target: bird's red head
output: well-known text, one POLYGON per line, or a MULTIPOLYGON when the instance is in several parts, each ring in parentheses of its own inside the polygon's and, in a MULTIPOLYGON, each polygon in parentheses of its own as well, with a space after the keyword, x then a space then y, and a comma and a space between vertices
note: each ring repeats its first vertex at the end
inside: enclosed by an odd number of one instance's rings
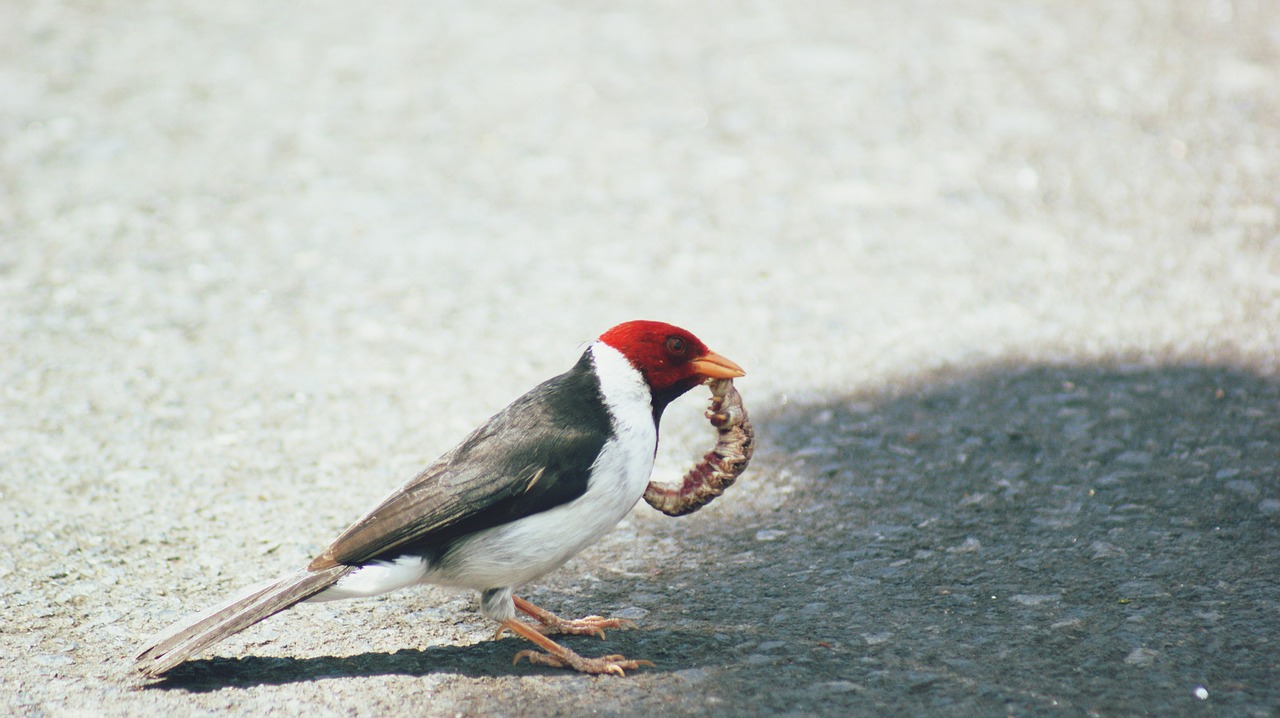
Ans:
POLYGON ((638 320, 622 323, 610 329, 600 336, 599 340, 622 353, 643 376, 649 385, 655 401, 665 404, 708 379, 741 377, 746 373, 735 363, 711 351, 696 336, 684 329, 662 322, 638 320))

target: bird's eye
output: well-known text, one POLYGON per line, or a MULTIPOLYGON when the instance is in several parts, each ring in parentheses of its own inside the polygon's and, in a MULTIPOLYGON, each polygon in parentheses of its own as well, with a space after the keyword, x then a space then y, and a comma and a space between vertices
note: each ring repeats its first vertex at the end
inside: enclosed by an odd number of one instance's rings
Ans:
POLYGON ((675 354, 684 354, 686 347, 685 341, 681 338, 677 336, 670 336, 666 342, 666 346, 669 351, 675 354))

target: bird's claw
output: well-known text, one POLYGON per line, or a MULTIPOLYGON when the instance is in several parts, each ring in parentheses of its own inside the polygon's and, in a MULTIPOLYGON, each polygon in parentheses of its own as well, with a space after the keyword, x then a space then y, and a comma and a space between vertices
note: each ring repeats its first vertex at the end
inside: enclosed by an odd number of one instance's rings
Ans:
POLYGON ((630 660, 621 655, 611 655, 593 658, 584 657, 567 649, 563 656, 527 649, 517 653, 513 660, 513 666, 522 658, 527 659, 531 664, 571 669, 584 673, 595 675, 607 674, 625 677, 625 671, 646 667, 655 667, 654 663, 647 660, 630 660))
MULTIPOLYGON (((544 635, 590 635, 597 636, 603 640, 606 636, 604 629, 636 629, 638 625, 628 619, 608 618, 593 615, 578 619, 562 619, 548 612, 548 616, 536 624, 525 624, 544 635)), ((508 631, 508 627, 500 626, 494 636, 494 640, 501 639, 508 631)))
POLYGON ((578 619, 567 620, 558 618, 550 622, 543 622, 539 628, 544 635, 560 634, 577 635, 597 635, 602 639, 606 638, 604 629, 633 629, 637 627, 635 623, 626 619, 608 618, 593 615, 578 619))

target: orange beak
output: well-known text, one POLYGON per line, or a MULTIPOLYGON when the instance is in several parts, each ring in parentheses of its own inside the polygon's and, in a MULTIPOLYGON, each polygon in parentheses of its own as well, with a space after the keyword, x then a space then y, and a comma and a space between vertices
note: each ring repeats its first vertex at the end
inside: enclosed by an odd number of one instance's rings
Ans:
POLYGON ((691 363, 697 375, 715 379, 730 379, 745 376, 745 371, 738 365, 732 361, 714 352, 709 352, 691 363))

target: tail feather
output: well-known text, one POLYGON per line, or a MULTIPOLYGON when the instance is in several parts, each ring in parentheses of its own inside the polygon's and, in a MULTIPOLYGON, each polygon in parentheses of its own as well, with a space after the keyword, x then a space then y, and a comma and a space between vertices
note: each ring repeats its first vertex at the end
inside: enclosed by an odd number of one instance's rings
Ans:
POLYGON ((204 612, 180 621, 154 637, 135 657, 137 670, 145 676, 154 677, 163 674, 205 648, 250 626, 313 596, 331 586, 355 568, 340 565, 319 571, 302 571, 280 579, 255 586, 231 599, 204 612))

